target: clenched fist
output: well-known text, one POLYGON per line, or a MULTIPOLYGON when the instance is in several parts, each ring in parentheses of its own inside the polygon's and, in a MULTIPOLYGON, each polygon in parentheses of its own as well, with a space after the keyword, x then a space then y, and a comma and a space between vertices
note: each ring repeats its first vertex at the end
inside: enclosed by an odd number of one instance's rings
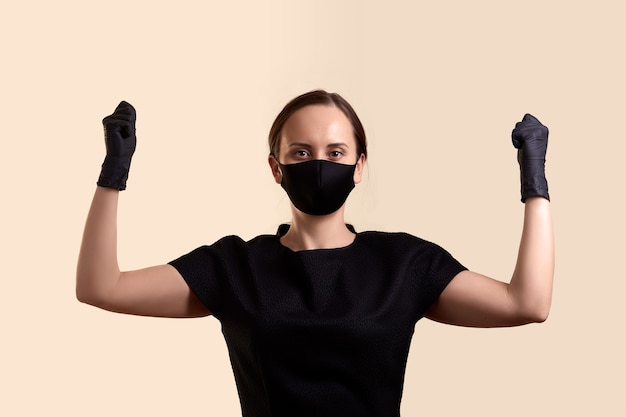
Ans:
POLYGON ((99 186, 113 188, 120 190, 125 190, 131 161, 136 145, 135 125, 136 117, 135 109, 129 103, 122 101, 111 115, 104 118, 102 122, 103 123, 106 149, 106 155, 97 184, 99 186))
POLYGON ((518 149, 517 159, 520 167, 521 197, 522 202, 531 197, 543 197, 550 200, 547 181, 545 177, 545 159, 548 141, 548 128, 542 124, 539 120, 530 114, 526 114, 520 122, 518 122, 512 132, 512 140, 514 147, 518 149))

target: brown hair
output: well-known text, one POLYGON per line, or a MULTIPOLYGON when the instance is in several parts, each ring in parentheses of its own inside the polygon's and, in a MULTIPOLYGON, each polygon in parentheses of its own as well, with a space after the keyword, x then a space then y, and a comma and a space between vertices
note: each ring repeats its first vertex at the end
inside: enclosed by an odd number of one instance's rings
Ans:
POLYGON ((367 144, 365 132, 361 122, 351 105, 342 97, 336 93, 330 93, 323 90, 314 90, 303 94, 291 100, 277 116, 270 130, 268 139, 270 152, 271 155, 277 158, 279 153, 281 134, 284 125, 291 115, 301 108, 311 105, 324 105, 337 107, 344 113, 349 120, 353 128, 354 135, 357 145, 357 155, 363 154, 367 158, 367 144))

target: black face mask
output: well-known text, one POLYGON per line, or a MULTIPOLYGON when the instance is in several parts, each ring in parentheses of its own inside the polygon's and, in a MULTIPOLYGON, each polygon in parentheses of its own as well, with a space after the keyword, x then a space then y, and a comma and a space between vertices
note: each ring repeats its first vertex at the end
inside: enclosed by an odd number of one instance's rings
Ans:
POLYGON ((284 165, 279 163, 282 173, 282 180, 281 185, 285 190, 294 206, 304 213, 312 215, 325 215, 335 212, 343 205, 351 191, 355 186, 353 177, 357 164, 351 165, 342 164, 325 160, 311 160, 304 162, 284 165))

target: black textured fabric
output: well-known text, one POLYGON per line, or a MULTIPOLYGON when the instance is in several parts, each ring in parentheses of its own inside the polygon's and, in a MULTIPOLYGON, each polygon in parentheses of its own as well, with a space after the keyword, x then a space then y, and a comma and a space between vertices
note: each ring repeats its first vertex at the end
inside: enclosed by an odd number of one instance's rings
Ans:
POLYGON ((358 233, 353 243, 345 248, 311 250, 294 252, 281 244, 279 238, 288 228, 282 225, 277 235, 261 235, 247 242, 236 236, 225 237, 210 246, 203 246, 171 262, 184 278, 192 290, 221 322, 237 385, 244 417, 286 416, 292 417, 373 416, 390 417, 399 415, 406 361, 415 324, 454 276, 465 268, 441 247, 413 236, 401 233, 366 232, 358 233))

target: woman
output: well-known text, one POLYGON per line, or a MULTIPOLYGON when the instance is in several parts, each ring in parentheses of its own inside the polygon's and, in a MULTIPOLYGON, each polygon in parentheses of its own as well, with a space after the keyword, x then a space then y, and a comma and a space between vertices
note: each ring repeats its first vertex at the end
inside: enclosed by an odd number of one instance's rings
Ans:
POLYGON ((480 327, 512 326, 544 321, 550 309, 554 261, 552 228, 544 166, 548 129, 529 114, 513 129, 513 142, 518 151, 525 216, 518 258, 509 284, 469 271, 439 246, 404 233, 358 232, 344 222, 344 203, 353 187, 360 182, 367 155, 366 139, 362 125, 351 106, 340 95, 314 90, 293 99, 278 116, 271 129, 269 163, 274 180, 284 188, 291 199, 292 223, 280 227, 276 235, 263 235, 246 242, 235 236, 225 237, 212 245, 201 247, 167 264, 135 271, 119 272, 116 250, 116 214, 119 191, 124 189, 135 144, 135 110, 123 101, 104 122, 107 153, 86 224, 77 270, 77 297, 81 301, 115 312, 166 317, 196 317, 213 315, 221 321, 236 380, 244 416, 399 416, 405 366, 415 323, 423 317, 450 324, 480 327))

